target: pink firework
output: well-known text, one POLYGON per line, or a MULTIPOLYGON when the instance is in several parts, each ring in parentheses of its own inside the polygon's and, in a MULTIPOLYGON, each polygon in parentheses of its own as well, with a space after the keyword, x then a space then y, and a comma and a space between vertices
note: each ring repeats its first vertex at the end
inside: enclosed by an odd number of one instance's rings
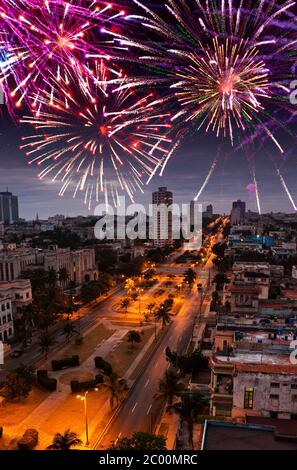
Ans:
POLYGON ((0 35, 0 51, 2 59, 0 67, 0 75, 6 96, 12 110, 14 106, 20 107, 24 101, 31 107, 35 105, 46 91, 55 94, 59 93, 59 84, 62 79, 67 83, 84 81, 90 73, 88 65, 85 61, 85 56, 95 51, 100 57, 108 59, 109 55, 104 51, 108 47, 100 43, 94 35, 94 29, 100 24, 110 23, 117 18, 123 16, 124 12, 106 2, 77 0, 70 2, 63 0, 54 0, 17 2, 2 0, 0 4, 0 13, 3 29, 0 35))

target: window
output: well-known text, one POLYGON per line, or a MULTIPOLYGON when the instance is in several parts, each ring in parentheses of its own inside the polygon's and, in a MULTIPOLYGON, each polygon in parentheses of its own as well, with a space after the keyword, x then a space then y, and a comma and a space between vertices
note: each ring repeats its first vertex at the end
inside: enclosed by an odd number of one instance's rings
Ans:
POLYGON ((297 389, 297 384, 291 384, 291 389, 297 389))
POLYGON ((11 314, 8 314, 8 322, 12 321, 12 319, 11 314))
POLYGON ((272 400, 279 400, 279 395, 277 394, 270 394, 270 397, 268 397, 272 400))
POLYGON ((293 402, 296 402, 297 400, 297 395, 295 394, 293 394, 291 398, 293 402))
POLYGON ((280 386, 280 384, 278 383, 273 382, 270 384, 271 388, 279 388, 280 386))
POLYGON ((247 409, 252 409, 253 407, 253 401, 254 389, 249 387, 247 388, 245 388, 244 397, 244 408, 247 409))

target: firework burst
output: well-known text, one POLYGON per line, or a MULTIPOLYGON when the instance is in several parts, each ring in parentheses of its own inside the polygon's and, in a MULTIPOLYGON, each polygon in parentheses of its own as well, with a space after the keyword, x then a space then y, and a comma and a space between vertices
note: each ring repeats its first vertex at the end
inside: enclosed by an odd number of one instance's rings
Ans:
POLYGON ((135 192, 142 189, 143 179, 151 174, 169 150, 172 141, 167 135, 171 127, 170 114, 156 112, 154 108, 160 105, 160 100, 154 98, 152 93, 140 96, 129 90, 114 91, 113 87, 108 84, 109 71, 101 60, 93 70, 92 79, 84 91, 80 86, 70 92, 67 86, 61 86, 59 97, 43 96, 49 111, 36 111, 33 117, 24 117, 21 122, 35 126, 36 135, 24 137, 21 149, 25 149, 30 164, 34 162, 43 167, 39 175, 40 178, 51 177, 53 181, 62 181, 60 196, 64 194, 67 188, 72 188, 74 198, 78 192, 83 192, 86 203, 90 206, 94 197, 98 202, 100 193, 107 193, 110 188, 114 204, 117 204, 119 192, 126 191, 132 200, 135 192))
POLYGON ((191 121, 196 129, 212 130, 217 135, 229 136, 231 142, 243 140, 242 134, 251 134, 257 126, 258 135, 265 135, 283 152, 282 145, 271 130, 271 126, 276 124, 270 109, 278 107, 292 112, 288 97, 290 92, 289 84, 292 79, 292 69, 296 60, 297 33, 292 11, 295 1, 274 2, 259 0, 256 7, 247 1, 224 0, 220 1, 168 0, 164 9, 165 13, 160 17, 153 10, 138 0, 132 0, 146 15, 128 15, 126 20, 148 31, 147 37, 154 38, 150 40, 142 37, 138 40, 114 33, 106 28, 104 32, 112 37, 115 42, 130 49, 135 54, 122 58, 126 60, 134 60, 146 68, 146 76, 135 77, 123 86, 130 87, 158 84, 164 86, 164 93, 171 104, 177 99, 180 107, 172 118, 176 125, 191 121))
POLYGON ((31 106, 35 106, 36 102, 43 93, 50 90, 54 93, 59 93, 59 84, 62 79, 66 82, 82 80, 91 73, 85 61, 85 55, 95 50, 98 56, 109 58, 108 54, 103 51, 103 44, 94 33, 95 26, 108 24, 118 18, 123 16, 124 12, 106 2, 77 0, 71 2, 64 0, 47 0, 39 2, 28 1, 24 2, 4 1, 0 1, 0 15, 3 25, 3 30, 0 36, 0 49, 5 58, 0 64, 1 79, 8 99, 13 101, 13 106, 19 107, 24 101, 31 106), (30 98, 34 94, 36 99, 32 102, 30 98))

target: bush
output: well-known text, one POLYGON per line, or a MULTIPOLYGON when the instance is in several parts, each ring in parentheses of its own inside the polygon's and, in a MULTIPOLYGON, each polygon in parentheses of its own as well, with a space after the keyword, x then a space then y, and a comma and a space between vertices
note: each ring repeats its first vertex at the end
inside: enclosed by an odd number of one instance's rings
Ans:
POLYGON ((99 374, 95 376, 95 379, 87 381, 80 382, 76 380, 70 382, 71 391, 74 393, 78 393, 84 391, 86 391, 97 386, 98 385, 103 383, 103 374, 99 374))
POLYGON ((38 443, 38 431, 34 429, 27 429, 23 435, 23 436, 17 443, 19 450, 33 450, 36 446, 38 443))
POLYGON ((106 361, 101 357, 98 356, 94 358, 96 368, 100 369, 105 375, 110 376, 112 373, 112 367, 110 363, 106 361))
POLYGON ((80 335, 76 337, 75 340, 75 345, 80 346, 83 342, 83 336, 80 335))
POLYGON ((46 389, 50 391, 55 391, 57 387, 57 380, 54 378, 52 378, 48 377, 48 371, 46 370, 38 370, 37 373, 37 382, 46 389))
POLYGON ((68 357, 60 360, 52 360, 51 365, 52 363, 52 368, 54 371, 58 371, 63 369, 66 368, 72 367, 76 367, 80 365, 79 356, 77 355, 73 355, 72 357, 68 357))

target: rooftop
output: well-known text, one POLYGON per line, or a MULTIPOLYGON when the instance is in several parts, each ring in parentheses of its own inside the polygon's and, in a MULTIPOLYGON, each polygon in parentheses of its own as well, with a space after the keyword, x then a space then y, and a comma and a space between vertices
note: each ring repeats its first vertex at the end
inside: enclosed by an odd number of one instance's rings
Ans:
POLYGON ((231 355, 220 353, 215 356, 212 360, 217 364, 233 364, 236 369, 249 372, 280 372, 297 374, 297 366, 290 363, 289 356, 288 354, 271 354, 259 351, 241 352, 237 351, 231 355))
POLYGON ((254 424, 235 424, 224 422, 205 420, 202 445, 202 450, 297 450, 297 442, 295 439, 283 438, 276 434, 273 426, 254 424))
POLYGON ((257 294, 259 293, 259 289, 255 287, 247 286, 246 285, 238 286, 232 285, 231 287, 230 285, 229 291, 232 293, 236 293, 253 294, 257 294))

